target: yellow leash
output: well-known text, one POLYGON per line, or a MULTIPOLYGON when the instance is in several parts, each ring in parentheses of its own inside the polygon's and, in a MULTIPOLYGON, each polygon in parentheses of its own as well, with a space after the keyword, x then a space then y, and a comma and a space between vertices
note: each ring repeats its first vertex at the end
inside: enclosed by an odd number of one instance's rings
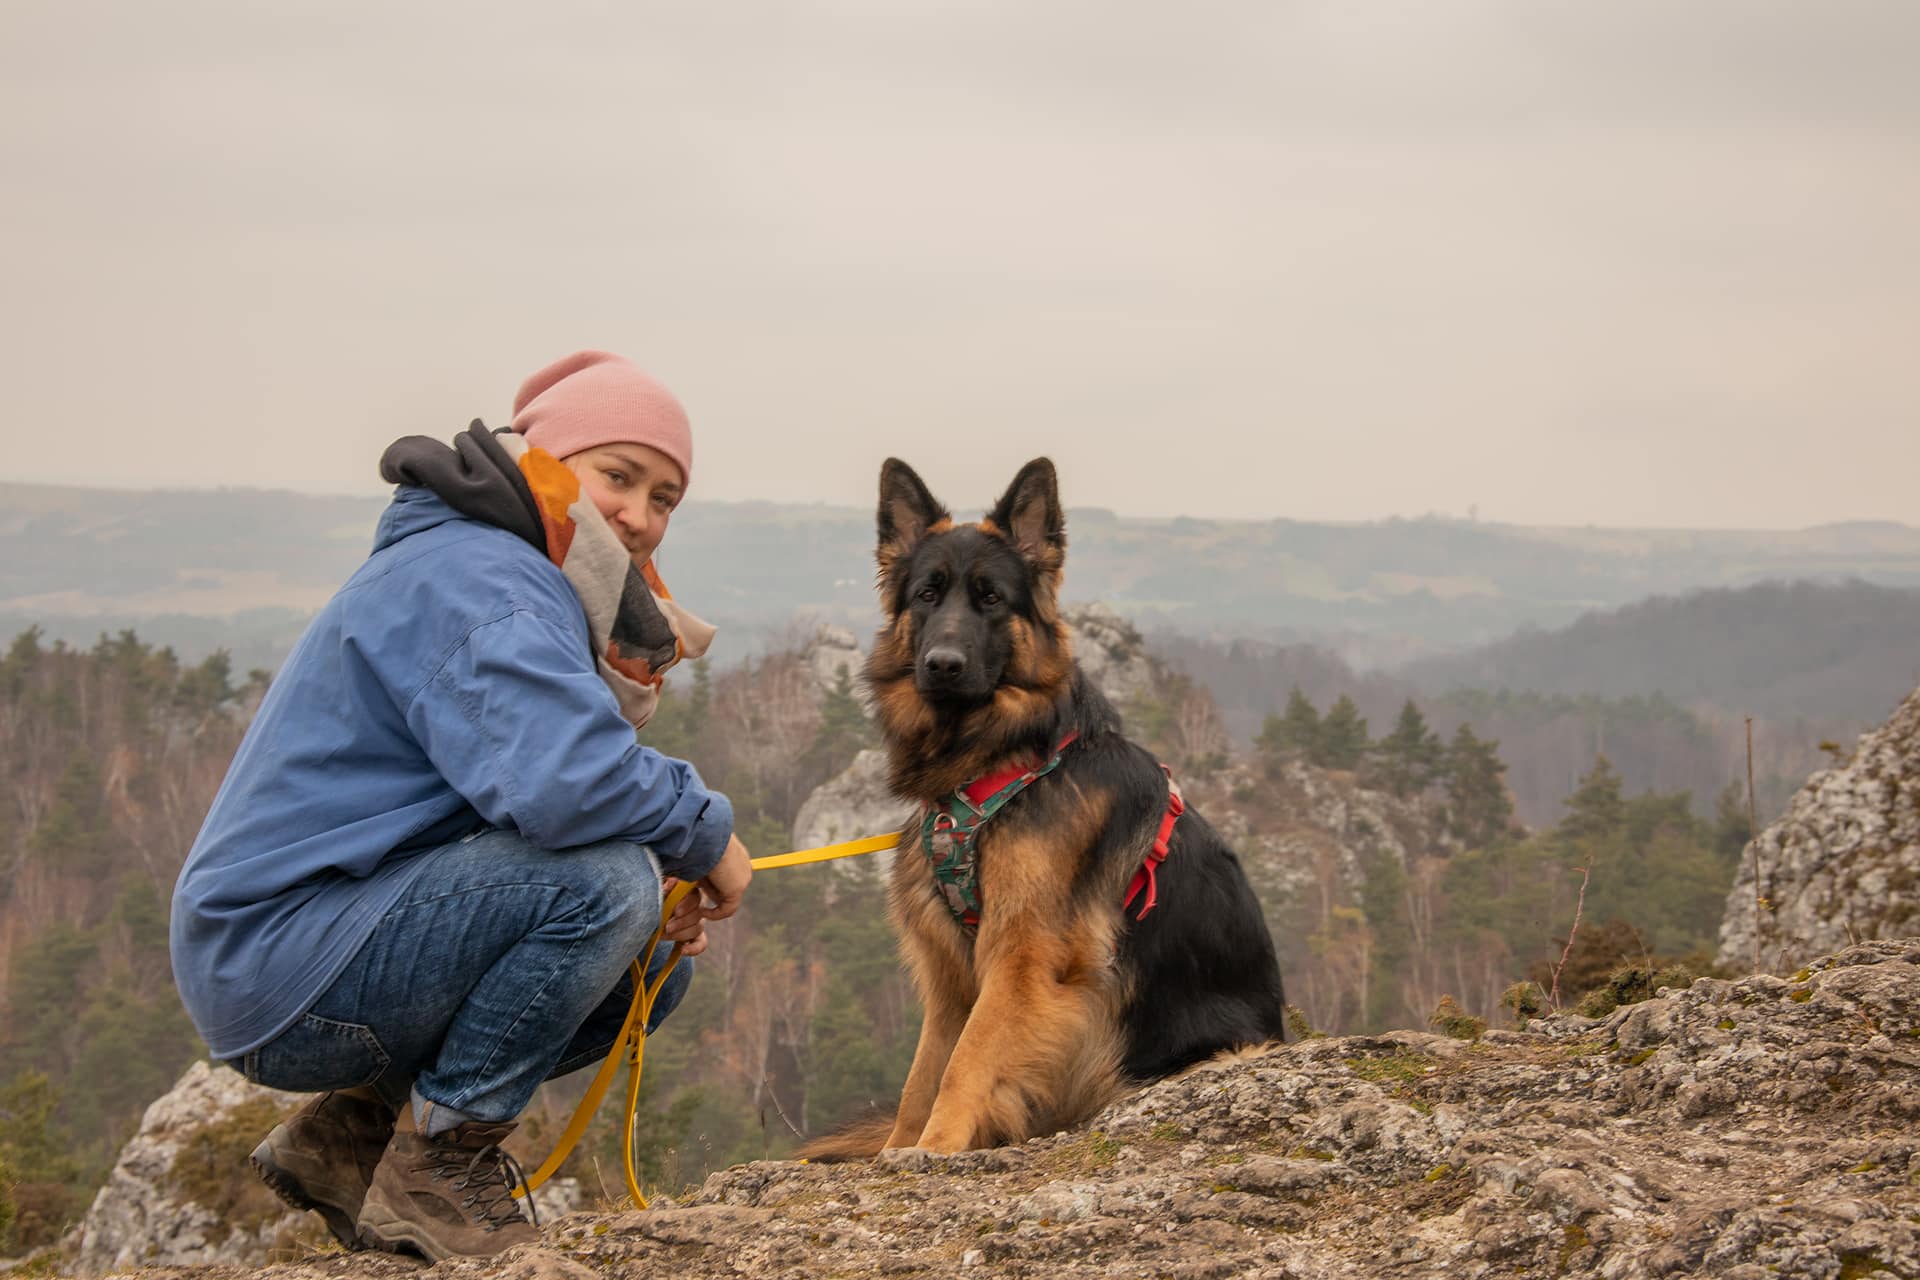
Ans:
MULTIPOLYGON (((513 1193, 518 1199, 544 1184, 572 1152, 604 1098, 623 1057, 627 1061, 628 1072, 623 1131, 623 1170, 629 1194, 640 1208, 647 1208, 634 1163, 633 1146, 647 1026, 655 999, 681 957, 682 946, 676 942, 658 976, 649 984, 645 978, 663 934, 665 922, 683 899, 697 887, 683 882, 666 895, 661 912, 663 924, 652 935, 642 956, 630 968, 634 989, 633 1001, 618 1036, 547 1160, 513 1193)), ((899 835, 895 833, 750 860, 756 872, 867 854, 897 847, 899 835)))

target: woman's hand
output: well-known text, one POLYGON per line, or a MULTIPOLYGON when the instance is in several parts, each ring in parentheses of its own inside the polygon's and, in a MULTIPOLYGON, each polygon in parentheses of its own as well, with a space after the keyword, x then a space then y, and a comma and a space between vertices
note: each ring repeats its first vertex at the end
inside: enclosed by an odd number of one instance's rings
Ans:
MULTIPOLYGON (((698 956, 707 949, 706 919, 701 910, 701 893, 697 885, 678 904, 664 923, 663 938, 668 944, 682 944, 684 957, 698 956)), ((674 877, 667 877, 662 882, 663 896, 682 882, 674 877)))
POLYGON ((693 896, 707 899, 701 913, 706 920, 727 919, 737 911, 752 875, 751 859, 747 849, 736 836, 730 836, 729 843, 720 861, 699 884, 700 892, 693 896))
MULTIPOLYGON (((667 942, 683 944, 683 956, 697 956, 707 949, 706 921, 730 917, 737 911, 752 873, 750 854, 736 836, 731 838, 720 862, 679 903, 663 925, 663 937, 667 942)), ((675 876, 663 879, 663 896, 681 883, 675 876)))

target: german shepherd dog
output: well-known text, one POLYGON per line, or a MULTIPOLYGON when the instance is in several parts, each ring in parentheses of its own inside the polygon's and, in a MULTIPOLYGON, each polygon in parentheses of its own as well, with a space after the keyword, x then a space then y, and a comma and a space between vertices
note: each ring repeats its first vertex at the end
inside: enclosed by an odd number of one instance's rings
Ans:
POLYGON ((911 467, 889 458, 880 473, 877 562, 885 618, 865 670, 887 749, 892 790, 926 809, 980 777, 1061 757, 977 830, 978 932, 961 923, 920 848, 920 820, 905 830, 890 882, 890 916, 924 1011, 921 1035, 896 1114, 820 1140, 803 1153, 814 1159, 857 1158, 900 1146, 948 1152, 1020 1141, 1086 1120, 1131 1084, 1162 1078, 1221 1051, 1283 1038, 1284 995, 1272 940, 1238 858, 1196 812, 1179 815, 1145 915, 1122 905, 1171 808, 1169 778, 1149 752, 1125 738, 1117 711, 1073 661, 1057 605, 1066 541, 1054 467, 1046 458, 1025 465, 985 521, 956 525, 911 467))

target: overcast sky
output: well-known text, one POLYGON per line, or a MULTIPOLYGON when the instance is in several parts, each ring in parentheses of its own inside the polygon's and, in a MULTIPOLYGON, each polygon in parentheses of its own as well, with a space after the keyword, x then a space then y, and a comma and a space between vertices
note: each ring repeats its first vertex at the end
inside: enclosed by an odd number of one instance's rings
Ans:
POLYGON ((1031 455, 1059 462, 1066 501, 1134 514, 1361 520, 1434 511, 1525 523, 1772 527, 1920 516, 1920 3, 1750 0, 1077 3, 897 0, 580 4, 0 0, 0 356, 9 479, 143 487, 238 485, 377 494, 376 457, 398 434, 452 434, 475 415, 500 424, 525 373, 581 345, 627 353, 679 391, 695 419, 697 462, 690 498, 869 503, 881 459, 906 457, 956 509, 978 510, 1031 455))

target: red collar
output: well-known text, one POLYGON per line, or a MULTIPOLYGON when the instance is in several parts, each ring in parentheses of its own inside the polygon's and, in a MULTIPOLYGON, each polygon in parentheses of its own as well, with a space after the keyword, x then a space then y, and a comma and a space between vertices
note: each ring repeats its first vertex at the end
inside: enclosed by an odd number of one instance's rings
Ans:
MULTIPOLYGON (((960 788, 960 793, 976 810, 988 799, 1016 780, 1046 764, 1046 758, 1011 765, 1002 770, 979 777, 960 788)), ((1057 757, 1078 737, 1077 731, 1069 731, 1057 744, 1052 754, 1057 757)))

